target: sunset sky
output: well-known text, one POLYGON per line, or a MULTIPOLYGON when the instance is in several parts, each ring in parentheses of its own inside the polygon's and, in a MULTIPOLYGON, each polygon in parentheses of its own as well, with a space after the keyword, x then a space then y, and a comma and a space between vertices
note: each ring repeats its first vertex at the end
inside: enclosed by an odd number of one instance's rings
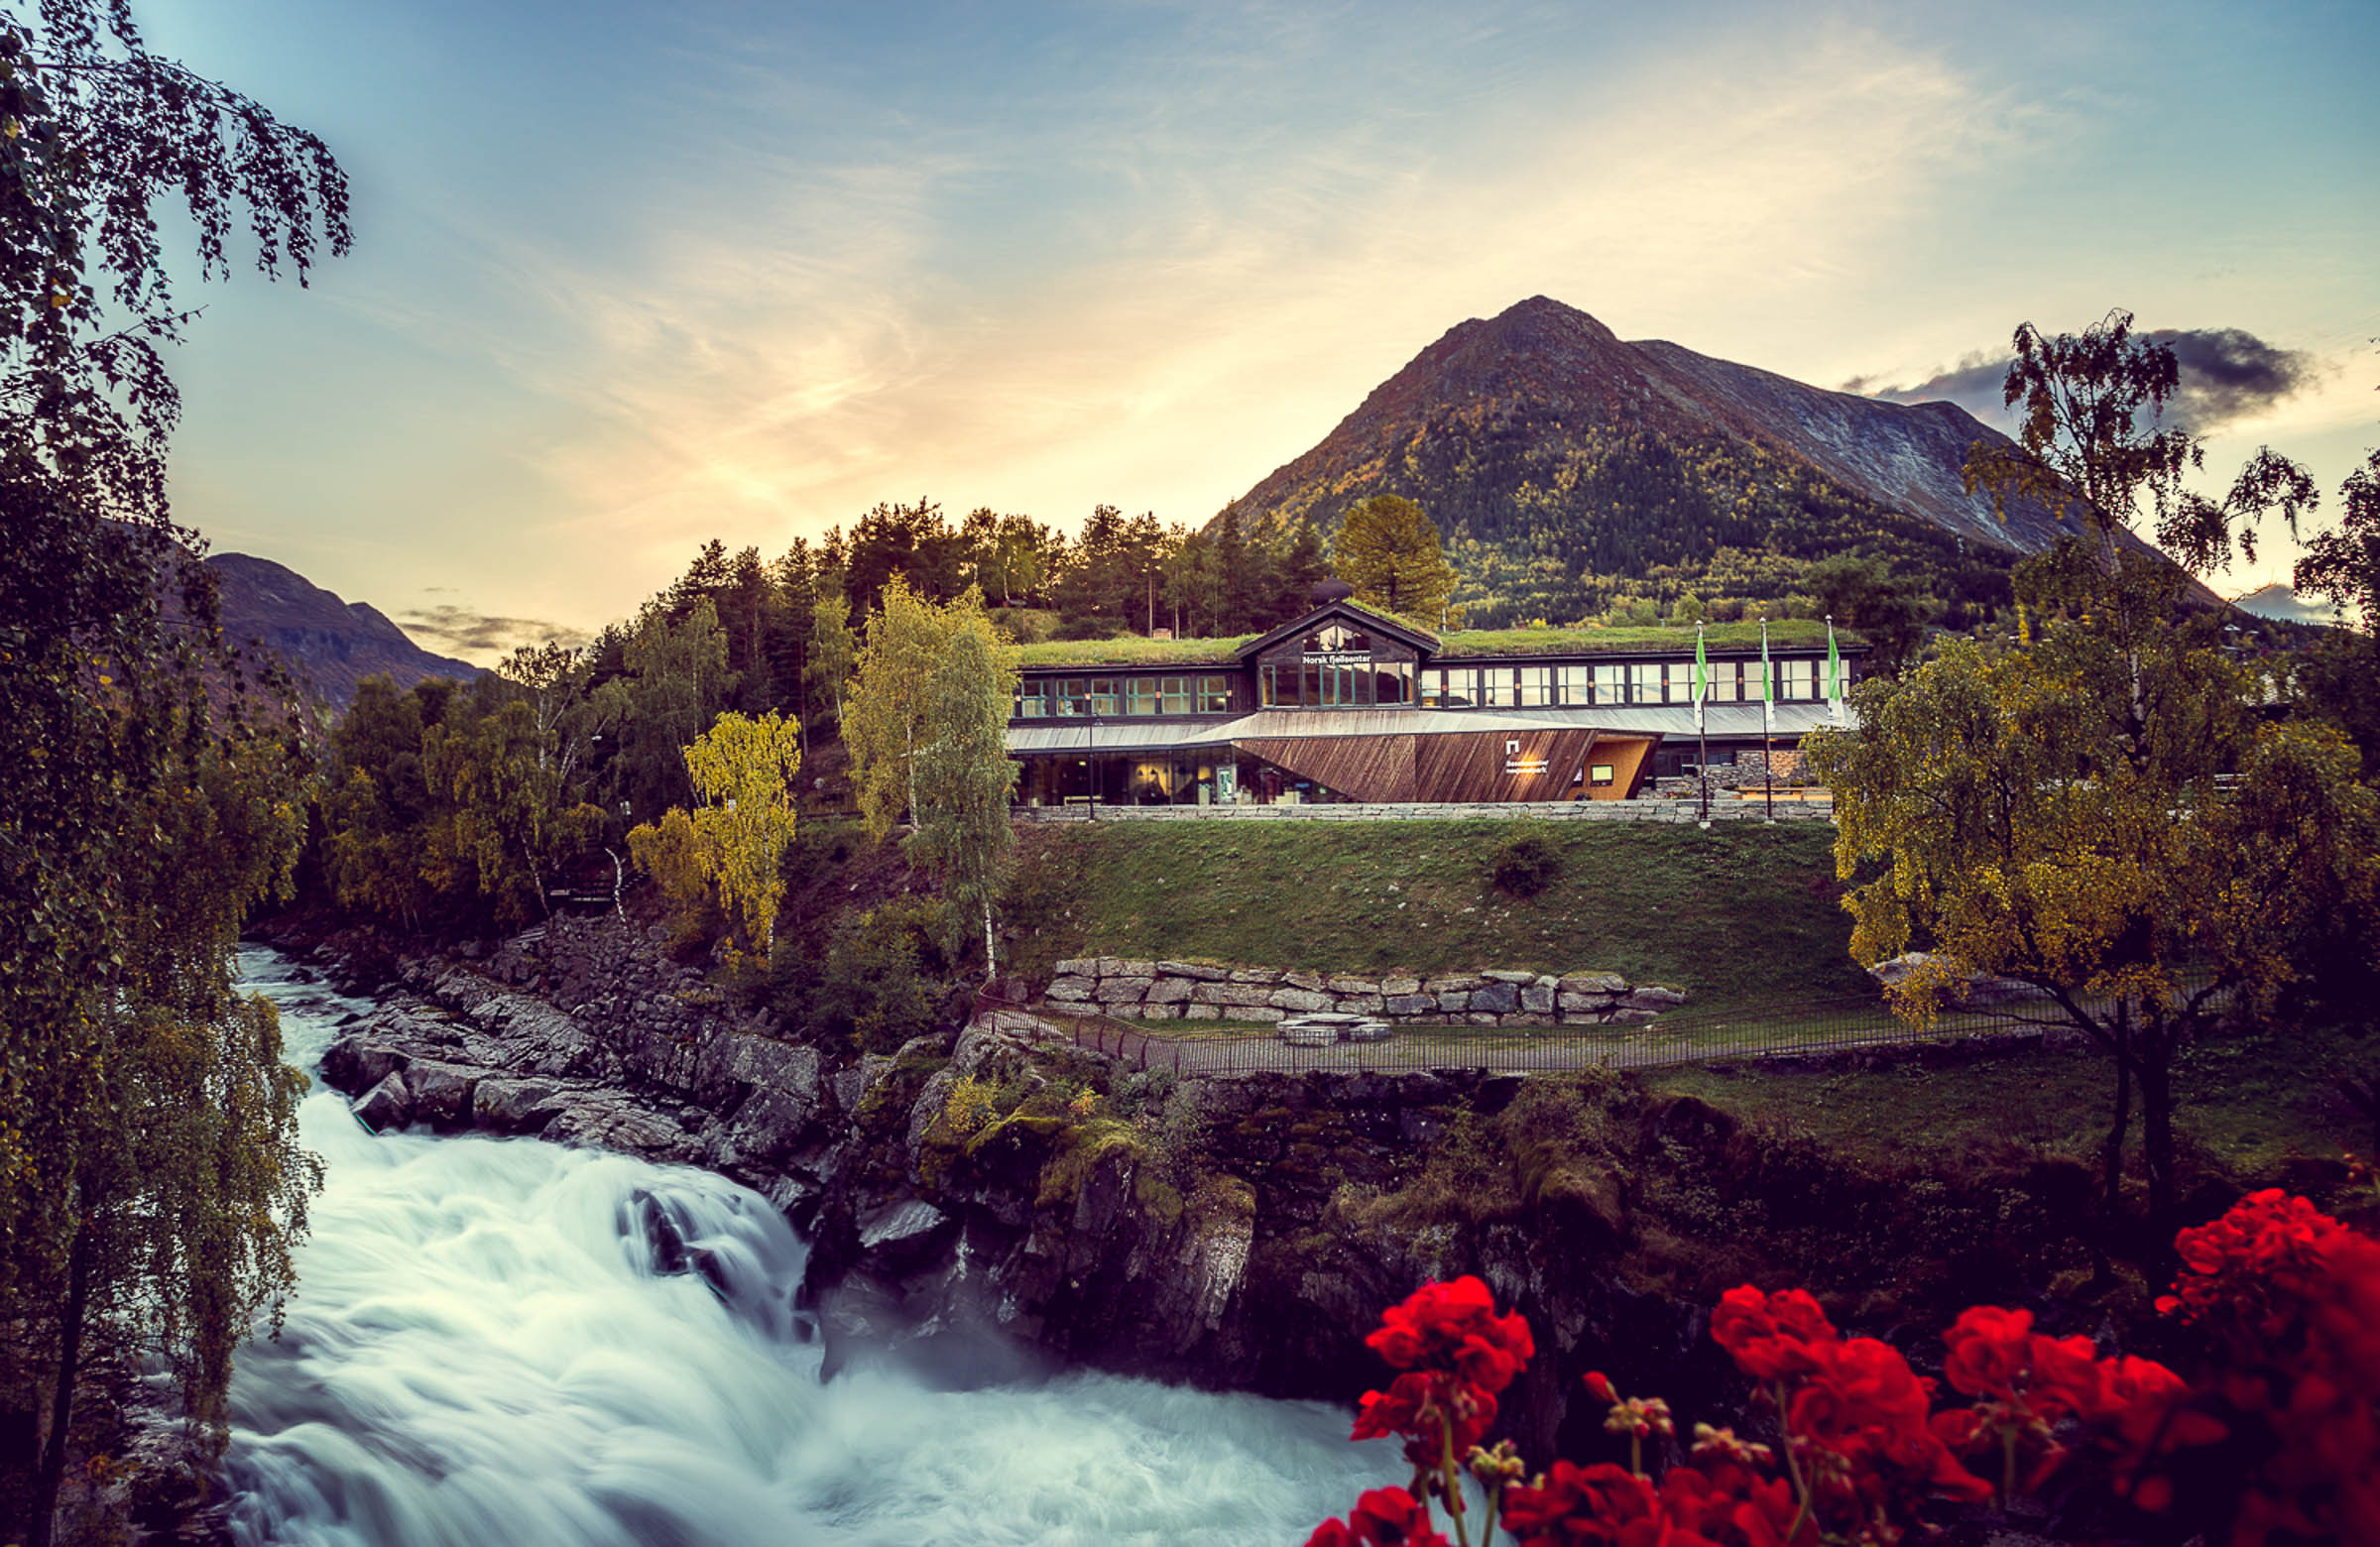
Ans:
MULTIPOLYGON (((176 365, 188 405, 175 459, 178 512, 221 548, 262 554, 396 617, 431 648, 490 659, 509 639, 600 626, 669 579, 706 536, 774 553, 888 499, 1025 513, 1072 528, 1100 501, 1195 523, 1306 448, 1445 328, 1540 293, 1592 312, 1627 339, 1657 337, 1826 386, 1911 387, 1992 356, 2020 320, 2075 329, 2120 303, 2150 328, 2242 330, 2289 362, 2289 382, 2210 422, 2212 475, 2264 441, 2311 464, 2328 493, 2380 435, 2380 193, 2372 178, 2380 9, 2369 2, 2259 5, 1342 4, 812 5, 408 0, 177 0, 141 6, 154 46, 325 136, 352 176, 358 248, 303 292, 242 276, 219 288, 176 365)), ((2286 570, 2288 546, 2217 584, 2238 590, 2286 570)))

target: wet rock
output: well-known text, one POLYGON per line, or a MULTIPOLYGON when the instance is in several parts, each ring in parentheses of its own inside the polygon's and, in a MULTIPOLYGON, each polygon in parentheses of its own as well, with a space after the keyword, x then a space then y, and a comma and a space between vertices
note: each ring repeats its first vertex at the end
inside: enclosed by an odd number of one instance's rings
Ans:
POLYGON ((376 1133, 401 1130, 412 1118, 412 1102, 402 1073, 390 1072, 351 1106, 351 1112, 376 1133))
POLYGON ((533 1133, 543 1128, 560 1109, 554 1100, 558 1086, 551 1080, 488 1077, 480 1079, 472 1089, 471 1110, 476 1126, 504 1133, 533 1133))
POLYGON ((443 1130, 467 1126, 473 1113, 473 1089, 487 1071, 476 1067, 429 1061, 416 1061, 404 1073, 405 1084, 412 1101, 414 1118, 443 1130))

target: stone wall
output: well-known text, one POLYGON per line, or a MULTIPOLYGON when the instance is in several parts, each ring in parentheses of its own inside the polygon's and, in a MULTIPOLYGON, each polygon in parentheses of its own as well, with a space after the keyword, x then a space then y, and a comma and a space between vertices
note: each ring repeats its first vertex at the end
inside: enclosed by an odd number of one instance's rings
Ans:
POLYGON ((1202 1019, 1277 1022, 1289 1014, 1333 1011, 1368 1014, 1394 1022, 1536 1027, 1645 1022, 1687 1001, 1685 990, 1659 985, 1633 985, 1614 973, 1579 972, 1557 975, 1499 969, 1426 975, 1398 970, 1371 976, 1168 960, 1088 957, 1061 960, 1044 998, 1052 1011, 1145 1020, 1202 1019))

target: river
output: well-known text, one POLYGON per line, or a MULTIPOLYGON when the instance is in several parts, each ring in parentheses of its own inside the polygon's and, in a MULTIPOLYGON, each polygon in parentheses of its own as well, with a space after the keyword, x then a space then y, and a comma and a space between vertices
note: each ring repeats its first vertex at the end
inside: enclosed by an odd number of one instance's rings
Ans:
MULTIPOLYGON (((712 1544, 1290 1543, 1400 1470, 1388 1446, 1348 1444, 1346 1411, 1085 1374, 966 1391, 931 1390, 893 1370, 857 1368, 822 1385, 819 1350, 790 1303, 805 1248, 760 1196, 709 1173, 526 1139, 367 1133, 336 1093, 317 1087, 300 1109, 302 1138, 327 1166, 282 1336, 245 1351, 231 1389, 234 1530, 241 1543, 340 1547, 708 1547, 712 1544), (656 1274, 639 1211, 659 1208, 718 1267, 713 1277, 656 1274)), ((370 1006, 337 997, 268 950, 241 954, 245 984, 280 1004, 289 1057, 310 1071, 344 1014, 370 1006)))

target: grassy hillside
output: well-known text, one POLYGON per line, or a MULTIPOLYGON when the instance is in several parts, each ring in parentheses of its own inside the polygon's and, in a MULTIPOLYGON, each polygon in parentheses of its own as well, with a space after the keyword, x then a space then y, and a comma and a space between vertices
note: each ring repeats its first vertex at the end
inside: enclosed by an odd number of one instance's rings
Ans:
POLYGON ((1024 829, 1025 856, 1010 912, 1019 969, 1043 975, 1057 958, 1091 952, 1137 957, 1200 958, 1362 973, 1399 966, 1427 971, 1495 966, 1544 970, 1605 970, 1690 989, 1698 1008, 1794 1001, 1862 991, 1865 977, 1846 958, 1849 921, 1839 905, 1827 825, 1627 826, 1493 820, 1338 823, 1222 821, 1086 824, 1024 829), (1497 847, 1521 833, 1539 837, 1558 854, 1560 873, 1542 894, 1525 900, 1498 892, 1491 880, 1497 847))

